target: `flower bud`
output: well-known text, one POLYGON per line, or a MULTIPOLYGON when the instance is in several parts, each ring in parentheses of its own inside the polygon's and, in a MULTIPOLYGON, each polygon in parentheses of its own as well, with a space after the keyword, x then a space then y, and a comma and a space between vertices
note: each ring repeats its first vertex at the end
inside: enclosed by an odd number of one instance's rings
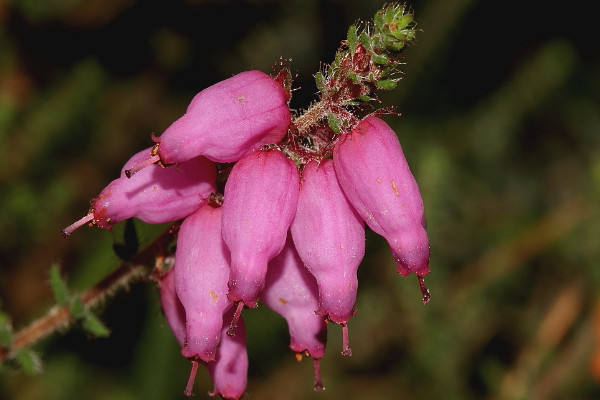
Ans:
POLYGON ((420 277, 429 274, 429 244, 425 227, 424 208, 418 186, 409 168, 396 135, 390 127, 381 119, 371 116, 361 121, 351 132, 341 137, 334 147, 333 158, 337 177, 349 201, 372 230, 385 238, 389 244, 396 261, 398 274, 407 275, 413 272, 420 277))
MULTIPOLYGON (((311 161, 304 168, 295 218, 291 226, 291 233, 298 253, 308 269, 316 279, 319 291, 319 307, 316 313, 327 316, 331 321, 342 324, 346 338, 346 325, 350 317, 355 313, 354 307, 358 285, 357 270, 365 252, 365 235, 364 224, 357 213, 348 202, 337 180, 332 161, 326 159, 319 163, 311 161)), ((349 342, 345 341, 343 353, 350 354, 349 342)))
MULTIPOLYGON (((217 350, 216 358, 214 362, 209 362, 206 365, 213 380, 214 388, 210 394, 211 396, 220 395, 222 398, 236 400, 241 398, 244 394, 247 383, 248 357, 246 347, 246 336, 244 322, 240 317, 235 337, 227 334, 228 327, 224 326, 221 332, 221 343, 217 350)), ((232 308, 225 318, 232 318, 233 310, 232 308)))
POLYGON ((92 199, 90 213, 80 220, 63 230, 63 235, 67 236, 74 230, 88 222, 92 222, 101 228, 109 228, 116 223, 134 216, 147 223, 164 223, 183 218, 197 210, 203 202, 215 189, 216 167, 214 163, 203 157, 197 157, 172 168, 162 168, 157 165, 151 165, 138 173, 134 179, 128 179, 125 174, 126 170, 137 164, 146 157, 150 149, 135 154, 123 167, 120 177, 109 184, 96 198, 92 199))
POLYGON ((206 202, 199 210, 185 219, 181 226, 178 234, 175 261, 175 285, 178 296, 185 309, 186 321, 186 338, 185 345, 182 349, 182 355, 186 357, 196 356, 205 361, 211 361, 215 359, 216 350, 220 340, 223 323, 223 314, 232 306, 232 302, 227 298, 227 285, 230 269, 230 256, 221 235, 221 207, 214 208, 206 202))
POLYGON ((280 252, 285 244, 288 229, 294 216, 298 197, 299 175, 296 165, 278 150, 260 150, 248 155, 234 165, 225 186, 222 221, 223 237, 231 253, 231 272, 229 282, 229 298, 233 301, 241 301, 247 306, 256 308, 259 294, 264 286, 268 262, 280 252))
MULTIPOLYGON (((317 283, 314 277, 305 267, 294 246, 291 236, 289 234, 285 247, 269 264, 265 287, 260 297, 263 302, 271 309, 286 319, 290 336, 290 349, 296 353, 298 358, 305 352, 316 360, 324 357, 327 334, 325 319, 314 312, 318 307, 318 292, 317 283)), ((323 387, 321 377, 317 368, 315 374, 315 389, 320 391, 323 387)))

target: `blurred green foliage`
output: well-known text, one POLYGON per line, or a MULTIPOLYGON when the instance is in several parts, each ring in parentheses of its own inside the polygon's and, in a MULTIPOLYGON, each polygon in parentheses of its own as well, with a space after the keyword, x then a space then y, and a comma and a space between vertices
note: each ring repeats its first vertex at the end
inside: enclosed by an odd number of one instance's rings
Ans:
MULTIPOLYGON (((397 131, 424 197, 432 248, 432 274, 427 279, 433 301, 423 307, 416 279, 396 277, 392 258, 383 240, 369 233, 367 254, 359 272, 358 314, 349 322, 353 357, 341 357, 340 327, 330 324, 328 353, 321 363, 326 392, 312 392, 312 363, 297 363, 288 349, 285 323, 263 307, 246 313, 251 364, 248 391, 253 399, 599 399, 600 363, 592 364, 600 349, 598 300, 600 239, 600 49, 594 31, 595 15, 584 3, 446 0, 419 0, 411 3, 420 32, 406 53, 405 77, 395 90, 381 95, 382 106, 394 106, 403 115, 384 117, 397 131)), ((50 266, 57 262, 71 289, 84 290, 119 265, 112 244, 122 242, 124 226, 111 232, 82 228, 65 241, 59 231, 87 212, 87 203, 114 177, 131 154, 150 145, 150 132, 160 133, 183 112, 190 98, 205 86, 252 67, 268 72, 280 57, 290 58, 295 77, 292 107, 307 108, 316 90, 313 77, 322 62, 329 62, 352 22, 370 19, 382 3, 374 0, 211 1, 73 0, 0 0, 0 327, 3 339, 47 311, 54 301, 50 285, 50 266)), ((164 399, 181 397, 189 367, 161 316, 155 288, 141 282, 106 302, 97 313, 112 335, 96 340, 79 328, 52 336, 21 357, 35 369, 35 353, 42 359, 43 373, 29 375, 9 364, 0 370, 0 399, 81 399, 164 399)), ((137 224, 141 248, 162 228, 137 224)), ((202 399, 211 387, 207 373, 198 377, 196 391, 202 399)))

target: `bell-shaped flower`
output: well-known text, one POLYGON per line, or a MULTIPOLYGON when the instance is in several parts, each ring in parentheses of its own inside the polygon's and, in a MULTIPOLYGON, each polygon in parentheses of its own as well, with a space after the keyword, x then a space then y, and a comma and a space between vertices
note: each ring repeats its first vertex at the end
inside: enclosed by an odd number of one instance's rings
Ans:
POLYGON ((291 114, 287 103, 289 95, 284 87, 267 74, 255 70, 240 73, 232 77, 217 83, 201 91, 192 99, 185 114, 168 127, 162 135, 156 139, 158 147, 146 155, 146 161, 140 163, 128 172, 129 177, 148 165, 159 161, 165 164, 181 163, 195 157, 202 155, 216 162, 225 163, 237 161, 247 154, 260 148, 264 145, 277 143, 285 136, 291 121, 291 114))
POLYGON ((333 158, 337 177, 349 201, 372 230, 385 238, 389 244, 396 261, 398 273, 406 276, 412 272, 421 277, 430 273, 429 262, 430 248, 425 228, 424 207, 418 186, 410 170, 395 132, 382 120, 372 115, 363 120, 350 132, 342 136, 334 147, 333 158))
MULTIPOLYGON (((242 319, 239 319, 236 337, 228 337, 226 325, 219 330, 220 345, 217 349, 214 361, 204 363, 213 379, 214 388, 211 395, 220 395, 224 398, 237 400, 244 394, 247 382, 248 358, 246 347, 245 327, 242 319)), ((184 346, 186 332, 185 311, 176 293, 174 269, 170 269, 160 280, 160 298, 162 310, 173 333, 180 345, 184 346)), ((192 390, 199 363, 197 356, 191 359, 192 368, 184 394, 192 397, 192 390)), ((227 316, 230 320, 233 315, 233 308, 227 316)))
POLYGON ((294 162, 277 150, 260 150, 248 155, 234 165, 225 186, 222 221, 222 231, 223 237, 231 253, 231 272, 229 282, 229 298, 233 301, 240 302, 250 307, 256 307, 259 295, 264 287, 268 264, 284 247, 288 230, 296 211, 299 183, 299 174, 294 162))
POLYGON ((328 158, 320 163, 312 161, 307 164, 303 171, 296 215, 291 227, 291 233, 298 253, 308 269, 316 279, 319 291, 319 306, 317 313, 325 316, 330 320, 343 326, 343 354, 351 354, 348 338, 347 322, 355 312, 354 307, 358 287, 357 270, 363 258, 365 250, 365 233, 363 221, 348 202, 337 180, 332 161, 328 158))
POLYGON ((126 177, 125 171, 137 164, 146 157, 150 148, 136 154, 126 163, 121 172, 121 176, 109 184, 96 198, 92 199, 90 211, 86 216, 63 230, 63 235, 67 236, 77 228, 87 223, 92 223, 101 228, 109 228, 116 223, 129 218, 136 217, 144 222, 157 224, 177 220, 185 217, 197 210, 215 189, 216 167, 214 163, 203 157, 197 157, 172 168, 162 168, 157 165, 151 165, 143 170, 132 179, 126 177))
POLYGON ((289 234, 286 245, 279 255, 270 261, 266 279, 266 284, 260 298, 268 307, 286 319, 290 336, 290 349, 295 352, 299 360, 304 353, 312 357, 315 363, 315 390, 322 390, 323 386, 318 362, 324 355, 327 336, 326 324, 324 318, 314 313, 318 306, 318 292, 317 283, 314 277, 305 267, 294 246, 291 236, 289 234))
POLYGON ((224 313, 232 306, 232 302, 227 298, 227 285, 230 269, 230 256, 221 234, 221 220, 222 208, 210 205, 213 203, 205 203, 200 209, 185 219, 181 226, 178 234, 174 268, 175 272, 175 285, 178 296, 185 309, 186 321, 186 336, 185 345, 182 349, 182 355, 186 357, 196 356, 205 361, 211 361, 215 359, 216 350, 220 340, 224 313))

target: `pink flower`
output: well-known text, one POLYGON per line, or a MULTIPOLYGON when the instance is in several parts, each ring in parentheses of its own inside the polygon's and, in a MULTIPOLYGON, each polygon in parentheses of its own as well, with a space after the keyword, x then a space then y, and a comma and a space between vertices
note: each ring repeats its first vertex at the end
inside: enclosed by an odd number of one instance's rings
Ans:
POLYGON ((222 235, 231 253, 231 272, 229 282, 229 298, 233 301, 240 301, 250 307, 256 307, 259 295, 265 284, 268 262, 282 250, 286 240, 287 232, 295 213, 298 196, 299 174, 295 164, 278 150, 260 150, 248 155, 235 164, 225 185, 222 222, 222 235))
POLYGON ((314 313, 318 306, 318 293, 317 282, 310 272, 306 269, 295 248, 290 235, 282 252, 269 263, 265 287, 260 297, 263 302, 271 309, 286 319, 290 336, 290 349, 296 353, 298 358, 305 352, 315 360, 315 390, 322 390, 323 387, 318 365, 318 360, 324 356, 327 333, 324 318, 314 313))
POLYGON ((430 249, 425 227, 424 208, 419 189, 406 161, 396 134, 385 122, 378 118, 371 116, 361 121, 351 132, 341 137, 335 146, 333 156, 336 174, 347 198, 371 229, 386 239, 396 260, 398 273, 406 276, 412 272, 421 277, 429 273, 429 259, 430 249))
POLYGON ((225 163, 237 161, 245 155, 266 145, 279 142, 285 136, 291 122, 291 114, 287 103, 289 96, 283 86, 268 75, 256 70, 240 73, 230 78, 217 83, 203 90, 194 97, 189 105, 185 114, 166 129, 164 133, 157 139, 157 148, 147 155, 146 160, 131 168, 128 172, 129 177, 148 165, 159 161, 165 164, 181 163, 195 157, 202 155, 216 162, 225 163))
POLYGON ((86 223, 91 222, 101 228, 109 228, 116 223, 129 218, 136 217, 147 223, 164 223, 180 219, 192 213, 200 207, 211 192, 215 191, 216 168, 214 163, 203 157, 196 157, 173 168, 162 168, 157 165, 150 165, 132 179, 127 178, 125 172, 145 158, 150 149, 136 153, 124 166, 119 178, 113 181, 95 198, 91 202, 91 208, 88 215, 63 230, 63 235, 67 236, 73 231, 86 223))
POLYGON ((216 350, 220 340, 223 323, 223 314, 232 306, 232 302, 227 298, 227 285, 230 269, 230 256, 221 235, 221 215, 223 210, 219 207, 215 208, 210 204, 205 203, 201 208, 184 220, 178 234, 175 264, 175 285, 178 296, 185 310, 186 320, 186 336, 185 345, 182 349, 182 355, 186 357, 196 356, 205 361, 211 361, 215 359, 216 350))
POLYGON ((337 180, 332 160, 323 160, 320 164, 314 161, 309 162, 305 167, 302 174, 302 181, 295 218, 291 226, 291 233, 298 253, 308 269, 316 279, 319 291, 319 307, 316 313, 327 316, 333 322, 342 324, 344 336, 343 353, 347 355, 351 352, 347 336, 347 322, 355 312, 354 307, 358 287, 357 270, 365 253, 365 234, 363 222, 348 202, 337 180))
MULTIPOLYGON (((214 389, 211 395, 219 394, 226 399, 238 399, 244 394, 247 382, 248 358, 245 341, 246 341, 245 328, 242 320, 240 318, 235 338, 226 335, 227 329, 226 325, 219 330, 220 346, 216 350, 215 360, 204 364, 213 378, 214 389)), ((181 346, 184 346, 186 328, 185 323, 185 312, 175 290, 174 270, 170 269, 160 280, 160 297, 162 310, 173 333, 181 346)), ((192 360, 192 368, 184 394, 192 397, 192 390, 198 366, 198 360, 195 356, 192 360)), ((232 318, 233 308, 226 317, 232 318)))

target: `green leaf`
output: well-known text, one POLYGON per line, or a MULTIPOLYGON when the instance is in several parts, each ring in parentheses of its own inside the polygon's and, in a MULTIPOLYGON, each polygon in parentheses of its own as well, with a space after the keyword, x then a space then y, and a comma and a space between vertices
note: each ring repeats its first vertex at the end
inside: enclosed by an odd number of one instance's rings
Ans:
POLYGON ((335 133, 339 133, 341 131, 340 122, 338 118, 331 112, 329 112, 327 116, 328 125, 335 133))
POLYGON ((83 328, 89 333, 97 337, 106 337, 110 335, 110 330, 101 322, 99 318, 92 313, 88 313, 83 320, 82 323, 83 328))
POLYGON ((8 314, 0 312, 0 347, 9 348, 12 346, 12 341, 13 331, 12 327, 11 320, 8 314))
POLYGON ((83 318, 87 313, 85 306, 82 301, 78 298, 74 298, 72 302, 71 301, 70 310, 69 308, 70 313, 73 318, 78 319, 83 318))
POLYGON ((25 372, 32 375, 42 372, 42 363, 40 357, 35 353, 31 350, 27 349, 20 349, 16 354, 15 358, 22 367, 25 372))
POLYGON ((57 264, 53 264, 50 269, 50 283, 53 294, 58 304, 62 305, 66 304, 69 298, 69 292, 68 287, 66 283, 60 274, 59 269, 57 264))
POLYGON ((384 90, 390 90, 394 89, 397 85, 397 81, 393 80, 380 80, 376 82, 377 89, 378 88, 384 90))

